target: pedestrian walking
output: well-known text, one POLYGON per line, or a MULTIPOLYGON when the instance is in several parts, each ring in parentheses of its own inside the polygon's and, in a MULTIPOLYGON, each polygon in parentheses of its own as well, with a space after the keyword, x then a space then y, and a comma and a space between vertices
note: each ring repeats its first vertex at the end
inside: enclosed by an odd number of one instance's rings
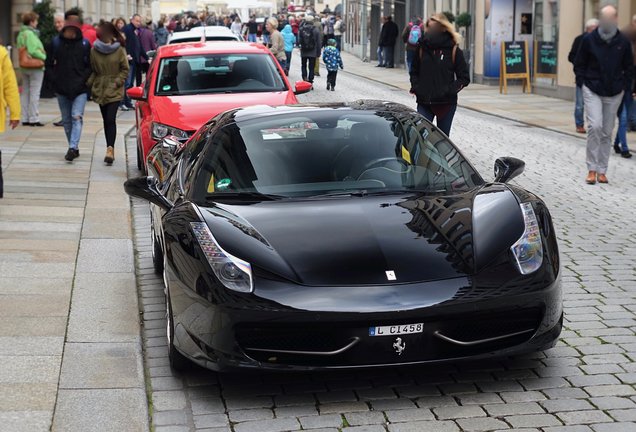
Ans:
POLYGON ((242 28, 242 24, 240 18, 236 16, 230 27, 230 29, 235 35, 240 36, 241 34, 242 28))
POLYGON ((147 55, 140 58, 140 69, 137 73, 137 85, 141 85, 142 79, 142 73, 146 74, 149 68, 150 63, 147 54, 149 51, 153 51, 157 49, 157 44, 156 44, 153 32, 151 29, 152 21, 148 21, 145 26, 140 27, 138 30, 138 34, 142 52, 147 55))
POLYGON ((378 62, 379 63, 375 66, 378 67, 385 67, 384 48, 384 43, 382 35, 382 31, 386 22, 386 17, 382 16, 381 19, 382 25, 381 30, 381 34, 378 40, 378 46, 376 51, 378 62))
POLYGON ((314 19, 314 26, 318 31, 320 44, 319 42, 316 56, 316 60, 314 64, 314 76, 320 76, 320 58, 323 45, 322 43, 323 39, 323 27, 322 23, 320 19, 314 19))
POLYGON ((623 92, 631 87, 634 71, 634 63, 631 44, 618 30, 617 24, 618 18, 617 9, 613 6, 609 5, 602 8, 598 28, 583 38, 575 62, 575 72, 577 84, 582 86, 587 124, 587 162, 588 174, 585 181, 589 184, 608 183, 607 171, 611 149, 611 138, 618 109, 623 99, 623 92))
POLYGON ((334 25, 334 38, 336 41, 336 48, 340 51, 342 48, 342 36, 346 30, 346 28, 345 24, 340 15, 336 15, 336 19, 334 25))
POLYGON ((60 110, 62 114, 62 121, 69 147, 64 159, 70 162, 79 156, 79 145, 83 124, 84 111, 88 95, 88 88, 86 83, 91 73, 90 60, 90 44, 83 37, 79 22, 71 21, 66 23, 59 36, 55 37, 59 39, 53 43, 57 47, 54 51, 54 85, 60 110))
POLYGON ((313 83, 315 74, 315 64, 321 50, 320 47, 320 34, 318 30, 314 25, 314 17, 311 15, 307 15, 304 22, 299 29, 299 39, 301 54, 301 75, 303 80, 313 83))
MULTIPOLYGON (((166 45, 169 36, 169 32, 166 28, 164 19, 160 19, 157 24, 157 28, 154 31, 154 37, 155 43, 157 47, 161 46, 166 45)), ((239 31, 240 33, 240 28, 239 31)))
MULTIPOLYGON (((623 34, 628 38, 632 45, 632 51, 634 59, 634 65, 636 70, 636 15, 634 15, 629 26, 622 30, 623 34)), ((636 104, 632 103, 627 113, 628 117, 628 130, 632 132, 636 132, 636 104)), ((636 93, 636 85, 635 87, 631 93, 636 93)), ((633 102, 634 97, 632 97, 633 102)))
MULTIPOLYGON (((11 129, 15 129, 19 125, 20 119, 20 98, 14 69, 7 49, 2 45, 0 45, 0 133, 5 132, 6 122, 6 109, 8 106, 9 112, 9 125, 11 129)), ((2 157, 0 152, 0 198, 4 197, 3 196, 2 157)))
POLYGON ((119 104, 123 98, 126 79, 129 71, 129 67, 125 49, 125 40, 115 26, 109 22, 102 22, 98 28, 98 38, 94 44, 90 54, 91 74, 87 83, 91 91, 92 98, 99 106, 102 117, 106 142, 106 153, 104 163, 111 165, 114 160, 114 148, 117 132, 116 117, 119 104))
POLYGON ((461 37, 455 30, 444 14, 434 14, 429 19, 426 26, 426 30, 415 53, 410 73, 411 88, 410 93, 416 95, 417 105, 417 111, 430 121, 436 120, 437 127, 444 133, 449 136, 457 105, 458 93, 470 83, 469 70, 462 50, 458 47, 461 37))
MULTIPOLYGON (((575 101, 575 108, 574 112, 576 132, 581 133, 586 133, 586 130, 584 126, 584 109, 583 92, 582 87, 577 84, 576 86, 575 101)), ((568 55, 568 61, 574 65, 576 57, 580 48, 581 42, 586 35, 594 31, 598 26, 598 19, 593 18, 587 21, 585 25, 585 31, 574 39, 571 49, 568 55)))
POLYGON ((327 71, 327 90, 335 91, 336 80, 338 71, 338 68, 344 69, 343 61, 342 61, 340 53, 336 46, 336 40, 332 38, 327 41, 327 45, 323 51, 323 58, 327 71))
POLYGON ((80 19, 81 24, 81 28, 83 37, 87 40, 92 47, 97 38, 96 30, 93 24, 93 21, 91 17, 87 17, 82 20, 80 19))
POLYGON ((270 41, 269 48, 271 53, 275 56, 284 72, 286 69, 286 63, 285 42, 283 37, 280 31, 278 31, 278 20, 272 17, 267 20, 266 24, 266 28, 270 34, 270 41))
POLYGON ((422 20, 418 17, 414 17, 405 28, 402 34, 402 39, 405 45, 405 49, 407 72, 410 72, 414 56, 424 31, 422 27, 422 20))
POLYGON ((33 12, 27 12, 22 15, 22 26, 17 37, 17 46, 19 54, 19 63, 22 80, 22 92, 21 97, 22 115, 22 124, 26 126, 45 126, 40 122, 39 107, 40 94, 43 82, 46 53, 43 45, 39 37, 39 32, 37 28, 39 17, 37 13, 33 12))
POLYGON ((285 61, 285 72, 288 76, 290 68, 293 50, 296 41, 296 37, 290 24, 286 24, 281 33, 284 41, 284 49, 286 58, 285 61))
POLYGON ((632 107, 633 98, 632 95, 632 89, 630 85, 624 92, 623 99, 617 113, 618 117, 618 128, 614 143, 614 150, 624 158, 631 158, 632 156, 627 143, 628 119, 628 115, 632 107))
POLYGON ((247 28, 248 42, 257 42, 258 22, 257 24, 256 19, 254 15, 252 15, 246 25, 247 28))
POLYGON ((394 50, 397 39, 399 35, 399 29, 396 23, 392 21, 392 16, 386 16, 381 31, 379 44, 382 48, 383 54, 383 63, 385 68, 394 68, 394 50))
MULTIPOLYGON (((122 31, 126 40, 126 50, 129 63, 129 73, 126 82, 126 90, 132 87, 136 76, 136 72, 141 66, 141 59, 143 58, 148 59, 146 52, 142 49, 140 40, 139 39, 139 29, 141 26, 141 16, 138 14, 134 14, 129 23, 123 27, 122 31)), ((124 98, 120 107, 125 111, 133 109, 132 100, 124 93, 124 98)))

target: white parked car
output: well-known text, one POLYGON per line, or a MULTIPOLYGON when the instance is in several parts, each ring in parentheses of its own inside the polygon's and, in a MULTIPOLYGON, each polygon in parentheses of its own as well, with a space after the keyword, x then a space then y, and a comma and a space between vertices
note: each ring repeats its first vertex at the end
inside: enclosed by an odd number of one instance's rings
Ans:
POLYGON ((237 35, 228 28, 224 26, 204 26, 196 27, 188 31, 172 33, 168 40, 168 44, 192 42, 196 42, 201 41, 204 31, 205 33, 205 41, 242 41, 244 40, 241 35, 237 35))

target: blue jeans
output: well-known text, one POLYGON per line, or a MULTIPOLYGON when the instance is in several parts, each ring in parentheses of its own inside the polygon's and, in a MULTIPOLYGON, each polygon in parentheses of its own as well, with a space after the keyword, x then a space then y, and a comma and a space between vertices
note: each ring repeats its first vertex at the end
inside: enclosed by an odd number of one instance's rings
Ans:
POLYGON ((582 87, 576 85, 576 90, 575 109, 574 113, 575 119, 575 124, 577 127, 584 126, 584 105, 582 87))
POLYGON ((80 139, 82 130, 84 110, 87 100, 87 93, 83 93, 72 99, 62 95, 57 95, 58 104, 62 115, 62 121, 66 137, 70 148, 78 149, 80 139))
POLYGON ((619 109, 618 115, 619 121, 617 134, 614 141, 614 145, 618 145, 623 153, 629 151, 627 143, 628 117, 628 113, 632 108, 632 97, 629 92, 625 92, 621 106, 619 109))
POLYGON ((384 55, 384 51, 383 47, 378 46, 377 51, 378 65, 380 66, 384 66, 385 64, 384 55))
POLYGON ((383 51, 384 62, 386 67, 394 67, 394 46, 386 46, 382 48, 384 52, 383 51))
POLYGON ((255 33, 248 33, 248 42, 257 42, 257 34, 255 33))
POLYGON ((406 61, 407 71, 409 74, 411 69, 412 64, 415 54, 415 50, 405 50, 406 57, 406 61))
POLYGON ((634 102, 633 97, 632 99, 630 94, 631 101, 633 101, 629 104, 628 111, 628 122, 631 127, 634 128, 636 127, 636 104, 632 103, 634 102))
MULTIPOLYGON (((452 105, 449 111, 445 116, 441 118, 437 117, 436 122, 437 127, 448 136, 450 136, 450 132, 455 113, 456 111, 457 105, 452 105)), ((436 117, 434 113, 430 108, 430 106, 417 104, 417 109, 418 113, 425 117, 428 121, 432 122, 435 117, 436 117)))
POLYGON ((334 36, 334 37, 336 41, 336 48, 339 50, 337 51, 341 51, 341 46, 342 36, 334 36))
POLYGON ((133 87, 134 82, 136 74, 136 65, 134 61, 129 63, 129 73, 126 79, 125 83, 125 87, 124 98, 119 106, 125 106, 129 108, 133 108, 132 100, 128 96, 126 92, 129 89, 133 87))

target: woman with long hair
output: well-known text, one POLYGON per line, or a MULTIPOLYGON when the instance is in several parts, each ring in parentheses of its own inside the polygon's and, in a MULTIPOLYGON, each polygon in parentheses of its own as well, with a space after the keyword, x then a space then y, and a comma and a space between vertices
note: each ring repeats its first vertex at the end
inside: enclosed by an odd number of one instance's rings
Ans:
POLYGON ((97 39, 92 49, 90 56, 92 71, 88 84, 91 89, 92 99, 99 104, 102 116, 107 149, 104 162, 110 166, 114 160, 114 148, 117 130, 116 125, 116 118, 118 107, 124 96, 125 82, 129 71, 129 67, 125 48, 125 39, 114 24, 107 22, 102 22, 97 29, 97 39))
POLYGON ((428 20, 426 26, 426 31, 421 38, 414 55, 410 73, 411 88, 410 93, 416 95, 418 112, 432 122, 435 117, 439 129, 449 136, 457 104, 457 96, 460 91, 469 84, 470 80, 468 67, 462 51, 459 47, 461 37, 455 30, 444 14, 439 13, 431 16, 428 20))

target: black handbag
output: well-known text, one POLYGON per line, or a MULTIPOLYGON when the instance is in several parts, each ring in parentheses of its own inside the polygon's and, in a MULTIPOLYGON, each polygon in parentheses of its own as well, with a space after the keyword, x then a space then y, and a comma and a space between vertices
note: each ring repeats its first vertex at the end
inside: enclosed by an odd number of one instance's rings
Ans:
POLYGON ((3 185, 2 168, 2 154, 0 150, 0 198, 3 198, 3 185))

